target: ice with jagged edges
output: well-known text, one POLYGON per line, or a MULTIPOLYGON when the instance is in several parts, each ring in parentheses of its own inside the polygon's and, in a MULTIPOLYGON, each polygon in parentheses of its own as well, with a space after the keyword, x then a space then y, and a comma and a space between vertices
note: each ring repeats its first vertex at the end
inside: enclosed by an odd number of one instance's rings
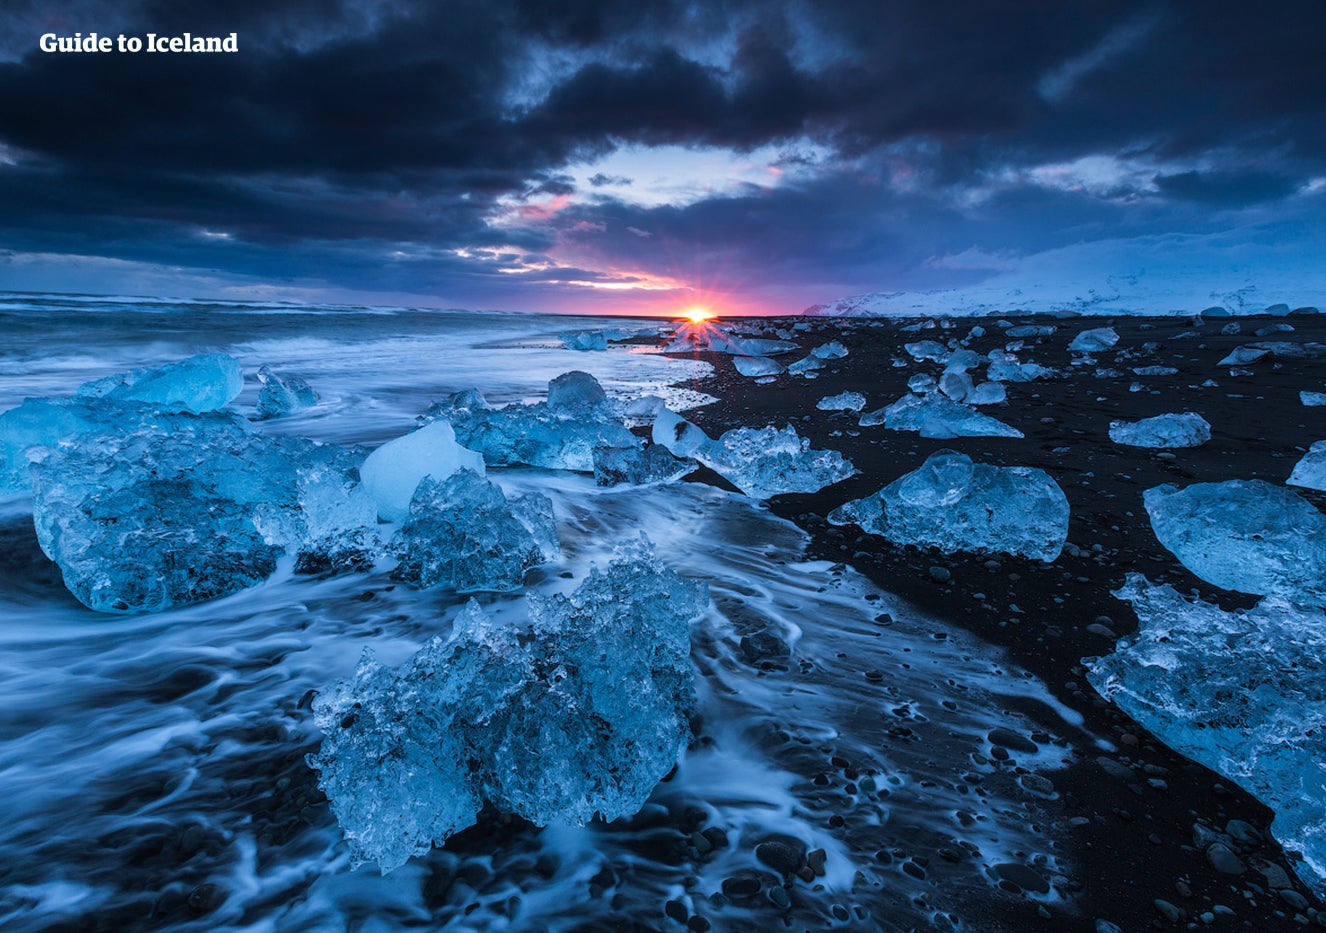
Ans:
POLYGON ((787 493, 812 493, 856 474, 853 464, 836 451, 811 449, 807 438, 802 437, 789 425, 779 429, 769 426, 759 429, 744 427, 729 430, 715 440, 694 424, 665 409, 654 423, 652 439, 678 457, 690 457, 720 474, 747 496, 760 499, 787 493))
POLYGON ((51 446, 84 434, 152 421, 163 423, 167 415, 183 412, 199 413, 224 407, 241 392, 243 381, 238 360, 223 354, 205 354, 167 365, 110 376, 80 386, 71 397, 26 399, 21 405, 0 414, 0 495, 30 489, 29 467, 24 452, 35 446, 51 446))
POLYGON ((994 382, 1027 382, 1056 375, 1055 369, 1032 362, 1020 362, 1014 354, 1002 349, 996 349, 988 352, 987 357, 990 361, 986 375, 988 380, 994 382))
POLYGON ((527 596, 528 624, 516 628, 496 624, 473 600, 458 616, 448 637, 436 637, 396 670, 385 668, 367 649, 352 680, 335 684, 313 700, 314 717, 324 736, 320 750, 308 759, 348 841, 353 865, 373 860, 384 874, 471 824, 484 803, 539 825, 585 823, 597 815, 608 821, 637 813, 687 745, 695 701, 688 624, 708 607, 708 588, 660 565, 643 542, 623 550, 604 570, 595 569, 570 596, 527 596))
POLYGON ((898 479, 871 496, 849 502, 830 513, 827 520, 836 525, 855 524, 896 544, 938 548, 946 553, 960 551, 1017 554, 1049 562, 1059 556, 1068 533, 1069 506, 1063 491, 1045 471, 1028 467, 999 467, 973 462, 969 456, 951 451, 940 451, 930 456, 920 468, 898 479))
POLYGON ((817 409, 827 411, 843 411, 858 412, 867 405, 865 396, 858 392, 846 391, 834 396, 827 396, 819 400, 816 405, 817 409))
POLYGON ((861 415, 860 426, 882 425, 893 430, 919 432, 922 437, 941 439, 965 436, 981 436, 1024 437, 1022 432, 992 417, 937 393, 933 393, 923 396, 907 394, 887 407, 861 415))
POLYGON ((224 407, 239 394, 244 384, 239 361, 228 354, 213 353, 197 355, 181 361, 157 367, 136 369, 84 384, 76 390, 76 396, 104 398, 114 401, 142 402, 163 411, 200 413, 224 407))
POLYGON ((306 380, 297 375, 276 373, 267 366, 262 366, 257 374, 261 387, 257 404, 257 415, 260 420, 266 420, 312 407, 318 403, 319 397, 306 380))
POLYGON ((441 480, 425 476, 411 498, 408 517, 389 545, 399 560, 393 576, 421 587, 443 586, 461 592, 518 590, 529 568, 556 559, 560 552, 551 500, 536 491, 508 500, 501 488, 475 471, 463 468, 441 480))
POLYGON ((1317 407, 1326 406, 1326 393, 1303 390, 1299 394, 1301 404, 1307 407, 1317 407))
POLYGON ((917 361, 932 361, 944 363, 951 357, 952 351, 945 345, 933 340, 923 340, 905 344, 903 349, 917 361))
POLYGON ((421 481, 429 476, 441 481, 463 468, 484 473, 484 459, 479 453, 458 444, 451 423, 439 419, 401 437, 390 440, 372 452, 364 462, 361 472, 364 485, 377 504, 378 515, 386 521, 401 522, 408 518, 412 499, 421 481))
POLYGON ((1288 484, 1322 491, 1326 491, 1326 441, 1314 442, 1296 465, 1287 481, 1288 484))
POLYGON ((826 360, 838 359, 846 357, 849 353, 848 349, 841 343, 835 340, 832 340, 813 348, 810 353, 815 359, 826 360))
POLYGON ((608 334, 603 331, 584 331, 575 333, 561 334, 560 339, 565 348, 578 351, 603 351, 607 349, 608 339, 608 334))
POLYGON ((1166 449, 1189 448, 1200 446, 1211 439, 1211 425, 1201 416, 1192 412, 1168 413, 1142 419, 1136 422, 1112 421, 1109 426, 1109 439, 1118 444, 1145 448, 1166 449))
POLYGON ((1087 660, 1088 679, 1097 691, 1177 751, 1236 782, 1276 812, 1271 831, 1286 849, 1302 853, 1303 860, 1291 864, 1319 896, 1326 896, 1326 775, 1326 660, 1326 617, 1320 609, 1298 606, 1279 597, 1267 597, 1252 609, 1228 612, 1132 573, 1115 595, 1131 603, 1139 618, 1138 632, 1120 642, 1112 655, 1087 660))
POLYGON ((787 368, 787 372, 794 375, 801 375, 810 373, 824 368, 824 361, 817 356, 811 355, 790 364, 787 368))
POLYGON ((677 458, 667 449, 661 445, 652 443, 640 448, 597 447, 593 451, 594 474, 596 484, 600 486, 633 485, 645 485, 670 482, 681 478, 695 469, 694 460, 677 458))
POLYGON ((579 371, 561 374, 550 382, 547 401, 530 404, 511 404, 501 408, 491 407, 477 389, 464 391, 430 407, 420 421, 427 423, 443 419, 451 424, 460 445, 479 452, 489 466, 521 465, 592 473, 594 447, 638 447, 642 442, 624 425, 621 406, 608 398, 594 376, 579 371))
POLYGON ((764 357, 734 356, 733 361, 734 366, 742 376, 753 377, 776 375, 784 371, 782 365, 774 360, 764 357))
POLYGON ((687 352, 703 350, 753 357, 764 357, 783 354, 796 349, 797 344, 787 341, 736 335, 725 327, 712 321, 703 321, 696 323, 684 323, 678 326, 672 337, 663 347, 664 352, 687 352))
POLYGON ((1304 604, 1326 605, 1326 517, 1305 499, 1289 489, 1260 480, 1234 480, 1222 482, 1193 484, 1183 489, 1167 484, 1145 491, 1144 502, 1155 536, 1183 565, 1200 578, 1221 588, 1260 595, 1275 595, 1304 604))
POLYGON ((294 553, 299 569, 314 571, 360 567, 372 561, 377 548, 376 507, 358 480, 359 457, 344 449, 296 437, 271 437, 254 433, 237 414, 159 415, 116 431, 84 435, 69 443, 31 449, 34 523, 41 549, 59 566, 66 586, 86 607, 105 612, 152 612, 222 596, 259 583, 272 573, 281 554, 294 553))
POLYGON ((1094 353, 1109 349, 1118 343, 1119 336, 1111 327, 1104 327, 1085 330, 1081 332, 1069 343, 1068 350, 1079 353, 1094 353))

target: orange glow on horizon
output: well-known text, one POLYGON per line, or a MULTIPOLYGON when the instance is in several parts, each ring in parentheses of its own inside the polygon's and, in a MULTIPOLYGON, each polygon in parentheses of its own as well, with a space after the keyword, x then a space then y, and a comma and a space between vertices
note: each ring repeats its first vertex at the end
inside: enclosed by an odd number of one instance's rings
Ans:
POLYGON ((692 322, 698 324, 713 318, 714 314, 706 308, 700 307, 694 307, 685 312, 685 316, 692 322))

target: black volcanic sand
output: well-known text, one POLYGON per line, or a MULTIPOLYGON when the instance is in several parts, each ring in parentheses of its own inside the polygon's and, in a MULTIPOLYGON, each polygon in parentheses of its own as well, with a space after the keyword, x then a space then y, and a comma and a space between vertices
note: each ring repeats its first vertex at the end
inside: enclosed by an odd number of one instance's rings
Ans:
MULTIPOLYGON (((1309 444, 1326 437, 1326 409, 1302 406, 1299 390, 1324 390, 1326 359, 1261 360, 1240 376, 1216 364, 1238 345, 1264 340, 1326 343, 1326 316, 1239 317, 1240 334, 1221 334, 1229 318, 1105 318, 1007 317, 1016 324, 1053 324, 1054 335, 1027 339, 1017 358, 1061 369, 1065 376, 1007 385, 1008 403, 980 409, 1023 431, 1025 439, 981 437, 929 440, 910 432, 857 426, 857 414, 817 411, 817 400, 849 390, 865 394, 869 412, 906 394, 908 377, 922 371, 939 376, 942 365, 911 360, 902 345, 911 341, 963 339, 976 324, 987 332, 967 345, 982 355, 1009 342, 996 318, 955 320, 913 333, 901 329, 914 321, 803 318, 768 321, 769 329, 805 322, 811 330, 794 334, 801 349, 778 359, 786 365, 831 338, 846 345, 849 357, 827 361, 815 380, 783 374, 765 386, 739 375, 724 354, 693 354, 714 364, 716 375, 691 385, 721 400, 688 416, 713 436, 733 427, 791 424, 817 448, 836 449, 852 460, 861 474, 816 494, 776 496, 769 507, 812 535, 810 557, 848 563, 881 587, 997 646, 1044 681, 1062 702, 1086 718, 1085 728, 1115 749, 1078 748, 1072 765, 1049 776, 1058 792, 1058 818, 1077 870, 1072 890, 1062 890, 1068 905, 1039 920, 1019 894, 995 891, 1007 912, 986 918, 991 929, 1097 930, 1096 917, 1124 930, 1198 928, 1268 931, 1326 924, 1322 906, 1289 868, 1294 857, 1268 835, 1273 814, 1231 782, 1173 752, 1092 690, 1079 659, 1111 652, 1115 640, 1136 630, 1132 607, 1111 595, 1131 570, 1228 608, 1251 606, 1257 600, 1212 587, 1190 574, 1154 537, 1142 501, 1142 491, 1157 485, 1258 478, 1282 484, 1309 444), (1052 565, 1017 557, 957 554, 894 545, 852 526, 831 527, 824 517, 840 503, 875 492, 945 448, 964 452, 980 462, 1043 468, 1062 486, 1072 508, 1068 546, 1052 565), (1201 447, 1166 452, 1116 445, 1107 437, 1110 420, 1195 411, 1211 422, 1213 438, 1201 447), (1235 843, 1248 869, 1237 876, 1213 868, 1194 827, 1222 833, 1235 819, 1254 826, 1262 840, 1235 843), (1121 337, 1114 349, 1095 354, 1096 365, 1075 366, 1067 347, 1078 331, 1111 325, 1121 337), (1134 376, 1132 366, 1174 366, 1176 375, 1134 376), (1256 337, 1254 330, 1285 322, 1295 331, 1256 337), (1118 370, 1122 375, 1098 378, 1097 367, 1118 370)), ((1298 489, 1321 508, 1326 496, 1298 489)))

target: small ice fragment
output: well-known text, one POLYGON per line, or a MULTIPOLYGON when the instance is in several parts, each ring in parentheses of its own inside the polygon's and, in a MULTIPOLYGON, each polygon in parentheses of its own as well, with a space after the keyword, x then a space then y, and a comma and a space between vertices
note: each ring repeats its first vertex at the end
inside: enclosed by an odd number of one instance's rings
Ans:
POLYGON ((823 360, 837 359, 846 357, 849 351, 845 346, 836 340, 833 340, 814 348, 810 351, 811 355, 818 359, 823 360))
POLYGON ((1113 442, 1123 445, 1148 448, 1166 449, 1198 447, 1211 439, 1211 425, 1201 416, 1190 411, 1178 414, 1169 413, 1139 420, 1135 422, 1111 421, 1108 434, 1113 442))
POLYGON ((1311 391, 1300 391, 1299 396, 1302 405, 1310 407, 1317 407, 1326 406, 1326 393, 1311 391))
POLYGON ((1119 338, 1116 332, 1110 327, 1105 327, 1081 331, 1069 345, 1068 349, 1073 352, 1082 353, 1095 353, 1111 348, 1118 342, 1119 338))
POLYGON ((607 349, 608 337, 605 332, 592 330, 565 334, 560 335, 560 340, 565 348, 578 351, 603 351, 607 349))
POLYGON ((999 467, 974 463, 967 455, 942 450, 930 456, 921 467, 890 484, 872 496, 847 503, 828 515, 829 522, 838 525, 853 523, 896 544, 938 548, 946 552, 963 551, 1018 554, 1051 562, 1059 555, 1068 533, 1069 505, 1061 489, 1043 470, 1027 467, 999 467))
POLYGON ((956 402, 966 402, 974 387, 971 377, 964 371, 946 371, 941 377, 939 385, 942 393, 949 398, 956 402))
POLYGON ((267 366, 262 366, 257 374, 262 386, 260 390, 257 406, 257 415, 259 420, 266 420, 311 407, 317 404, 319 397, 304 379, 296 375, 282 375, 273 371, 267 366))
POLYGON ((1003 384, 996 382, 982 382, 974 387, 965 400, 966 404, 977 405, 997 404, 1006 401, 1006 389, 1003 384))
POLYGON ((1015 338, 1032 338, 1052 335, 1058 329, 1052 325, 1022 325, 1009 328, 1004 332, 1007 336, 1015 338))
POLYGON ((1182 489, 1170 484, 1146 490, 1143 500, 1157 538, 1190 572, 1216 586, 1245 593, 1280 596, 1303 604, 1326 605, 1326 516, 1291 490, 1259 480, 1234 480, 1217 483, 1198 483, 1182 489))
POLYGON ((817 357, 813 356, 808 356, 787 366, 787 372, 794 375, 798 375, 809 374, 824 367, 824 362, 817 357))
POLYGON ((908 379, 908 386, 914 393, 923 394, 935 389, 937 385, 937 381, 935 376, 929 373, 916 373, 908 379))
POLYGON ((817 409, 827 411, 844 411, 859 412, 866 404, 865 396, 857 392, 847 391, 834 396, 821 398, 817 404, 817 409))
POLYGON ((862 415, 859 423, 862 427, 882 424, 889 429, 905 431, 917 431, 924 437, 943 439, 962 436, 986 436, 1023 437, 1022 432, 996 419, 938 394, 924 396, 906 395, 886 408, 862 415))
POLYGON ((1238 347, 1225 357, 1219 361, 1217 365, 1224 366, 1242 366, 1259 361, 1272 354, 1268 348, 1249 346, 1238 347))
POLYGON ((471 469, 462 468, 440 481, 428 475, 420 481, 412 497, 407 519, 390 545, 400 560, 394 576, 421 587, 444 586, 461 593, 480 591, 510 591, 521 587, 527 569, 556 558, 560 552, 550 500, 540 493, 532 492, 508 501, 501 488, 471 469))
POLYGON ((738 372, 742 375, 748 377, 756 377, 774 375, 783 372, 783 367, 774 360, 760 357, 733 356, 733 363, 738 372))
POLYGON ((662 444, 648 444, 644 448, 628 447, 596 447, 593 451, 595 483, 600 486, 612 486, 621 484, 642 485, 669 482, 680 478, 696 469, 693 460, 676 458, 662 444))
POLYGON ((931 340, 924 340, 905 344, 904 349, 917 361, 931 360, 942 363, 947 362, 952 352, 941 343, 931 340))
POLYGON ((481 474, 484 470, 484 459, 480 454, 458 444, 451 423, 439 419, 404 436, 388 441, 370 454, 361 469, 363 483, 377 504, 380 517, 387 521, 404 522, 409 516, 411 499, 420 483, 427 475, 441 481, 461 469, 469 469, 481 474))

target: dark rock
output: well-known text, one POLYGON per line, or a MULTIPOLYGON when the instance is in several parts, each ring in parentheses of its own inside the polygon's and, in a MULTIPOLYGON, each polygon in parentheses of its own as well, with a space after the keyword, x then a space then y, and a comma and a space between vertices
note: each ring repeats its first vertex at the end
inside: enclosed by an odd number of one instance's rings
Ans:
POLYGON ((1012 730, 1000 726, 988 732, 987 738, 991 744, 1026 753, 1035 753, 1039 751, 1038 746, 1028 738, 1012 730))
POLYGON ((1048 893, 1050 889, 1049 882, 1036 871, 1028 866, 1018 863, 1002 863, 994 865, 993 870, 1000 879, 1011 882, 1024 890, 1036 893, 1048 893))
POLYGON ((795 873, 802 865, 805 859, 806 847, 801 841, 793 837, 780 835, 781 836, 770 837, 756 846, 755 855, 759 861, 785 876, 795 873))

